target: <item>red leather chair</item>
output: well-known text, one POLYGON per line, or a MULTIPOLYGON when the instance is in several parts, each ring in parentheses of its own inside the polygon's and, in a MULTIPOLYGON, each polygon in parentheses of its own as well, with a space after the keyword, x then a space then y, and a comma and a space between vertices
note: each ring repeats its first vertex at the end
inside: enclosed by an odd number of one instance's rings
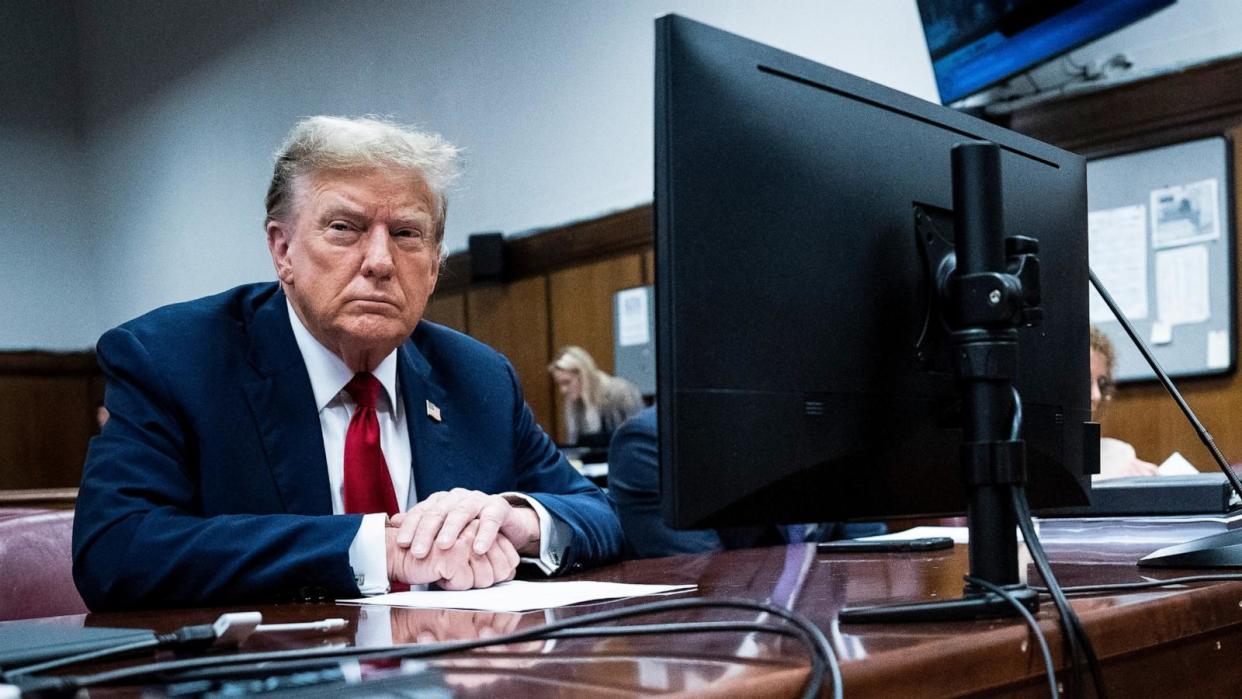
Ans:
POLYGON ((0 620, 20 619, 83 613, 87 610, 72 580, 71 544, 73 511, 18 509, 0 509, 0 620))

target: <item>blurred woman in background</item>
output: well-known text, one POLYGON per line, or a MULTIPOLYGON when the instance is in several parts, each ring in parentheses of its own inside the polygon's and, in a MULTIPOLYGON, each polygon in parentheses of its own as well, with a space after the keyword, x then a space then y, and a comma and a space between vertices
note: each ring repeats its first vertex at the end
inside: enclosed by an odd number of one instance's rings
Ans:
POLYGON ((623 422, 644 408, 639 388, 628 380, 610 375, 599 369, 589 353, 577 346, 567 346, 560 350, 548 368, 564 399, 565 421, 568 445, 607 445, 609 437, 623 422))

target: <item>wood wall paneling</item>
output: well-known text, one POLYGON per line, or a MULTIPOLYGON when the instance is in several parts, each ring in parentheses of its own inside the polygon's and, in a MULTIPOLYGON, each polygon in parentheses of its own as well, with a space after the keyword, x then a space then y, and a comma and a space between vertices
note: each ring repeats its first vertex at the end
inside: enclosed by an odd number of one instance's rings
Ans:
POLYGON ((552 385, 545 367, 549 361, 548 338, 549 334, 547 278, 539 276, 516 281, 505 285, 483 286, 469 290, 466 297, 466 314, 469 320, 469 334, 505 355, 513 364, 521 382, 525 397, 538 421, 549 434, 557 434, 552 401, 552 385))
POLYGON ((654 254, 652 251, 647 251, 642 254, 644 274, 643 283, 646 285, 653 285, 655 281, 654 254))
MULTIPOLYGON (((600 369, 612 374, 614 367, 613 296, 618 290, 643 285, 643 262, 641 252, 550 273, 549 281, 552 352, 566 345, 578 345, 592 355, 600 369)), ((558 418, 563 409, 559 395, 554 396, 558 418)), ((565 434, 557 431, 558 439, 564 440, 565 434)))
POLYGON ((89 439, 97 432, 94 414, 97 395, 92 378, 87 376, 17 376, 3 375, 0 379, 0 489, 21 489, 71 487, 78 486, 89 439))

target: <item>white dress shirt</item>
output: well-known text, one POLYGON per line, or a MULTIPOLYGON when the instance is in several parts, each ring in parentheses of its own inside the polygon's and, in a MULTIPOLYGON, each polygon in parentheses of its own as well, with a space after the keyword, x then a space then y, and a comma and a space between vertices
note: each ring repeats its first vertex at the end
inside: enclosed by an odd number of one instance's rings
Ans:
MULTIPOLYGON (((342 359, 322 345, 305 327, 287 300, 288 312, 293 333, 308 372, 322 431, 333 512, 343 515, 344 453, 346 434, 356 403, 344 388, 355 374, 342 359)), ((407 418, 397 375, 397 353, 394 349, 372 372, 384 389, 376 401, 381 447, 392 481, 398 511, 405 512, 416 500, 416 485, 412 481, 412 456, 407 418)), ((349 550, 350 562, 362 594, 382 594, 388 592, 385 538, 386 513, 366 514, 349 550)), ((522 499, 534 509, 540 524, 540 557, 523 560, 534 564, 546 573, 554 572, 560 557, 553 555, 551 517, 537 500, 520 493, 503 493, 506 497, 522 499)))

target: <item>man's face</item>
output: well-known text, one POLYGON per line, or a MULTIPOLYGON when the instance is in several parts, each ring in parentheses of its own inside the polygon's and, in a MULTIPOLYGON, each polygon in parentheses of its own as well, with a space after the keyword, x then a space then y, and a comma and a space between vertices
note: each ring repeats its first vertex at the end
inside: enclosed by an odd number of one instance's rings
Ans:
POLYGON ((1108 380, 1107 371, 1107 361, 1102 353, 1092 350, 1090 354, 1091 387, 1090 402, 1092 416, 1098 420, 1099 408, 1104 398, 1108 380))
POLYGON ((434 197, 422 179, 409 173, 374 170, 316 172, 295 181, 289 221, 269 221, 267 228, 269 246, 278 275, 297 314, 312 335, 357 371, 369 370, 408 337, 421 318, 438 277, 439 247, 435 239, 434 197))

